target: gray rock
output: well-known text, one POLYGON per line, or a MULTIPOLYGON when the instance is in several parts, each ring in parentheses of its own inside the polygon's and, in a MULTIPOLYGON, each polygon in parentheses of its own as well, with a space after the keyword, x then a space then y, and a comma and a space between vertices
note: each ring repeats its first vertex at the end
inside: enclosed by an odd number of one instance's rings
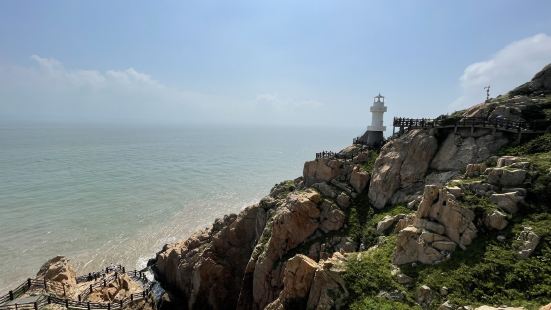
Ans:
POLYGON ((500 230, 504 229, 508 224, 507 217, 507 215, 497 210, 495 210, 490 214, 485 216, 484 219, 484 223, 489 229, 500 230))
POLYGON ((490 197, 490 201, 495 204, 501 209, 511 214, 516 214, 518 211, 518 206, 519 202, 523 201, 523 197, 518 195, 517 192, 507 192, 509 193, 493 194, 490 197))
POLYGON ((523 231, 521 232, 517 238, 517 241, 521 243, 518 247, 519 252, 518 253, 521 257, 526 258, 530 256, 534 251, 538 245, 540 240, 540 236, 539 236, 533 232, 531 227, 524 227, 523 231))
POLYGON ((500 133, 493 135, 490 134, 479 137, 462 137, 451 132, 440 147, 431 164, 431 168, 441 171, 460 170, 464 168, 468 164, 481 162, 485 160, 495 153, 500 148, 508 143, 508 139, 500 133))
POLYGON ((426 285, 422 285, 418 290, 417 295, 417 299, 418 303, 423 304, 429 304, 432 298, 432 293, 431 288, 426 285))
POLYGON ((310 186, 316 183, 329 181, 337 177, 341 174, 342 164, 340 161, 331 159, 315 159, 317 160, 309 161, 305 162, 303 172, 304 181, 306 186, 310 186))
POLYGON ((348 208, 350 205, 350 198, 347 194, 343 193, 340 193, 337 197, 336 201, 339 206, 344 209, 348 208))
POLYGON ((487 179, 488 183, 499 186, 508 187, 516 187, 522 184, 526 178, 527 174, 527 171, 522 169, 495 168, 488 168, 484 173, 488 175, 487 179))
POLYGON ((370 178, 370 174, 368 172, 362 171, 359 167, 355 167, 352 171, 349 182, 350 182, 350 184, 354 189, 357 193, 362 193, 367 186, 369 182, 370 178))
POLYGON ((403 214, 398 214, 400 215, 392 216, 388 216, 390 215, 385 216, 382 220, 377 223, 376 229, 376 233, 378 234, 382 234, 391 227, 399 220, 405 217, 407 215, 403 214))
POLYGON ((425 130, 413 130, 400 137, 386 144, 382 149, 380 155, 375 162, 368 193, 370 201, 375 208, 382 209, 387 203, 397 190, 410 187, 415 184, 423 181, 430 162, 438 148, 437 139, 425 130))

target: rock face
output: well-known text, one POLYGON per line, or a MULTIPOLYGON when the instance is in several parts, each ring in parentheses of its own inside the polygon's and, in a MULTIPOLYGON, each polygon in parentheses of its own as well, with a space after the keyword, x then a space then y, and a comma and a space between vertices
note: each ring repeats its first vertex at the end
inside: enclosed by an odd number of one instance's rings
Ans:
POLYGON ((243 210, 238 216, 233 214, 216 221, 211 229, 201 230, 185 241, 179 243, 166 245, 157 255, 154 267, 156 274, 165 286, 185 297, 185 303, 189 309, 206 307, 219 309, 234 308, 236 304, 245 268, 258 236, 257 231, 263 229, 265 218, 265 210, 257 204, 243 210))
POLYGON ((485 160, 495 153, 501 147, 508 143, 508 139, 500 133, 483 135, 478 137, 474 136, 463 136, 452 132, 447 137, 439 149, 431 164, 431 168, 440 171, 459 170, 465 168, 467 164, 481 162, 485 160))
POLYGON ((288 309, 296 306, 305 305, 316 270, 319 266, 315 261, 304 255, 297 255, 290 259, 289 259, 285 265, 283 280, 284 287, 276 300, 268 305, 265 310, 288 309))
MULTIPOLYGON (((252 304, 255 309, 263 308, 277 297, 273 294, 277 292, 281 284, 281 276, 279 270, 273 267, 287 251, 295 247, 304 241, 308 237, 314 233, 319 226, 320 210, 317 205, 320 201, 320 194, 314 191, 308 191, 303 193, 291 194, 288 198, 283 208, 278 208, 270 221, 267 225, 269 225, 261 237, 266 242, 259 242, 255 249, 255 254, 251 258, 247 265, 245 277, 251 277, 252 291, 252 300, 248 300, 248 292, 242 291, 240 298, 240 305, 252 304)), ((243 288, 248 289, 247 283, 245 283, 243 288)))
POLYGON ((476 236, 477 230, 473 222, 475 218, 473 211, 463 207, 456 201, 455 196, 450 193, 446 187, 434 185, 427 185, 417 211, 412 225, 404 228, 398 232, 397 245, 393 257, 393 262, 398 265, 413 262, 420 262, 426 264, 433 264, 447 259, 450 253, 458 246, 464 249, 469 245, 476 236))
POLYGON ((63 256, 56 256, 48 261, 42 265, 37 274, 37 279, 44 279, 49 282, 53 282, 49 288, 59 295, 63 295, 63 290, 60 286, 55 284, 61 284, 65 286, 71 292, 76 286, 76 273, 74 267, 70 263, 69 259, 63 256))
POLYGON ((423 181, 431 160, 436 152, 438 147, 437 139, 426 130, 413 130, 400 137, 386 144, 381 151, 380 155, 376 161, 374 167, 368 194, 371 202, 375 207, 379 209, 383 208, 395 193, 399 190, 408 190, 420 185, 423 181))
POLYGON ((531 81, 524 84, 516 88, 510 92, 513 95, 526 95, 536 93, 544 93, 546 94, 551 93, 551 64, 546 65, 541 71, 536 74, 531 81))
POLYGON ((340 161, 333 159, 323 158, 325 159, 318 159, 311 161, 305 162, 303 172, 304 181, 306 186, 309 186, 316 183, 329 181, 335 178, 341 174, 342 165, 340 161))
POLYGON ((339 309, 344 308, 346 300, 349 294, 342 276, 345 270, 344 265, 346 258, 338 253, 337 251, 331 258, 320 262, 319 267, 316 271, 310 291, 306 308, 310 310, 317 309, 322 310, 339 309))

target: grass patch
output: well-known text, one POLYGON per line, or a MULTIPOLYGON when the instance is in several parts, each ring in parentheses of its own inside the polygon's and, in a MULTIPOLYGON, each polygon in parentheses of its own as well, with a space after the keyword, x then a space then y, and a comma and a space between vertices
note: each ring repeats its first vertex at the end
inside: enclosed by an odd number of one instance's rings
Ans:
POLYGON ((371 173, 373 170, 375 162, 379 155, 379 151, 374 150, 370 150, 368 153, 368 158, 366 162, 361 165, 361 169, 364 171, 371 173))
POLYGON ((497 209, 497 205, 491 202, 488 197, 476 195, 476 194, 470 191, 464 191, 464 195, 459 198, 460 203, 467 208, 474 210, 478 210, 483 211, 489 213, 497 209))
POLYGON ((392 236, 386 238, 377 248, 366 252, 361 252, 347 260, 346 267, 346 271, 343 276, 349 292, 351 301, 350 306, 351 309, 411 309, 411 305, 414 303, 412 297, 403 286, 396 282, 391 274, 392 267, 391 262, 391 257, 396 244, 396 236, 392 236), (382 291, 392 291, 397 290, 403 292, 405 296, 404 302, 391 302, 373 297, 382 291))
POLYGON ((547 133, 536 137, 520 145, 507 147, 501 150, 500 155, 509 155, 520 156, 538 153, 551 152, 551 133, 547 133))
POLYGON ((363 299, 352 304, 350 307, 351 310, 410 310, 421 309, 419 306, 406 304, 395 301, 392 301, 381 298, 375 297, 370 296, 363 299))

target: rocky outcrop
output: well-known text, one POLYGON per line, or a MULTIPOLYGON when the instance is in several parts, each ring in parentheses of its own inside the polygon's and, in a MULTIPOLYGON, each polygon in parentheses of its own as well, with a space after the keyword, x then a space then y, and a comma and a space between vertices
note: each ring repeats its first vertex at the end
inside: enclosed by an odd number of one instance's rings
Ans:
POLYGON ((521 257, 526 258, 530 256, 535 250, 538 245, 540 240, 540 236, 539 236, 533 231, 531 227, 524 227, 523 232, 522 230, 517 238, 518 246, 518 253, 521 257))
POLYGON ((469 164, 466 166, 465 177, 469 178, 476 177, 477 177, 484 173, 486 169, 487 169, 486 164, 482 163, 480 164, 469 164))
POLYGON ((492 155, 500 148, 510 141, 501 133, 493 134, 489 133, 479 136, 469 134, 456 134, 452 132, 449 134, 440 147, 431 164, 431 168, 440 171, 459 170, 465 168, 468 164, 481 162, 487 159, 492 155))
POLYGON ((306 308, 310 310, 317 309, 321 310, 340 309, 344 308, 347 299, 349 295, 346 285, 342 276, 346 269, 345 269, 344 265, 346 258, 338 252, 335 252, 332 257, 319 263, 319 266, 315 273, 314 278, 310 291, 306 308))
POLYGON ((475 218, 474 212, 460 205, 446 187, 434 185, 427 185, 417 211, 412 225, 404 228, 398 232, 397 245, 393 257, 393 262, 397 265, 414 262, 420 262, 426 264, 434 264, 449 258, 449 254, 458 246, 464 249, 469 245, 476 236, 477 230, 473 222, 475 218))
POLYGON ((341 174, 342 165, 341 161, 334 159, 323 158, 305 162, 303 172, 304 181, 306 186, 309 186, 316 183, 329 181, 337 177, 341 174))
POLYGON ((103 287, 96 288, 88 297, 88 301, 93 302, 112 302, 116 299, 123 300, 130 297, 130 294, 136 293, 142 290, 140 285, 134 282, 128 275, 124 274, 117 277, 114 281, 110 282, 107 286, 103 287))
POLYGON ((376 208, 381 209, 389 202, 391 198, 398 190, 402 190, 406 192, 410 190, 414 192, 420 186, 421 186, 430 163, 438 147, 437 139, 426 130, 413 130, 400 137, 386 144, 382 149, 380 155, 375 162, 368 194, 371 202, 376 208))
POLYGON ((76 273, 74 267, 70 263, 69 259, 63 256, 56 256, 42 265, 37 274, 37 279, 45 279, 48 283, 48 289, 60 296, 71 293, 75 289, 77 284, 76 277, 76 273), (65 291, 63 288, 65 285, 65 291))
POLYGON ((519 203, 523 201, 523 196, 521 196, 516 192, 507 192, 505 193, 501 193, 491 194, 490 199, 491 202, 497 205, 498 208, 505 211, 510 214, 516 214, 518 211, 518 207, 519 203))
POLYGON ((218 309, 235 308, 240 289, 245 267, 251 254, 258 236, 258 232, 264 228, 265 216, 265 211, 260 205, 254 205, 245 209, 238 215, 232 214, 216 221, 211 228, 197 232, 188 239, 182 242, 167 245, 157 254, 155 263, 153 267, 164 286, 185 298, 186 306, 191 309, 208 307, 218 309))
POLYGON ((507 167, 502 167, 498 168, 490 168, 486 169, 485 174, 487 175, 487 179, 488 183, 498 186, 505 187, 517 187, 522 185, 527 176, 527 171, 523 169, 518 169, 507 167))
POLYGON ((349 182, 354 189, 357 193, 362 193, 367 186, 369 182, 370 178, 370 174, 367 172, 363 171, 358 167, 354 167, 351 174, 349 182))
POLYGON ((276 300, 269 304, 265 309, 269 310, 299 308, 304 308, 308 297, 316 269, 319 267, 315 261, 304 255, 297 255, 290 259, 289 259, 285 265, 283 279, 283 289, 276 300))
POLYGON ((378 234, 382 234, 402 219, 403 219, 407 216, 404 214, 397 214, 399 215, 392 216, 388 215, 383 218, 382 220, 377 223, 376 228, 376 233, 378 234))
POLYGON ((527 95, 537 93, 542 93, 547 94, 551 93, 551 64, 548 64, 539 72, 533 77, 531 81, 524 84, 516 88, 509 93, 512 95, 527 95))
POLYGON ((484 217, 484 223, 487 228, 495 230, 501 230, 505 228, 508 225, 507 216, 506 214, 498 210, 494 210, 492 213, 488 214, 484 217))
MULTIPOLYGON (((251 276, 252 300, 246 301, 247 293, 242 290, 240 304, 253 304, 253 308, 260 309, 264 307, 274 299, 281 286, 281 278, 280 271, 274 267, 280 260, 283 255, 300 244, 315 232, 320 227, 320 210, 318 206, 320 199, 320 194, 312 190, 289 195, 284 205, 276 210, 261 238, 267 241, 257 244, 255 251, 247 265, 245 277, 251 276)), ((244 288, 248 289, 249 285, 244 284, 244 288)))

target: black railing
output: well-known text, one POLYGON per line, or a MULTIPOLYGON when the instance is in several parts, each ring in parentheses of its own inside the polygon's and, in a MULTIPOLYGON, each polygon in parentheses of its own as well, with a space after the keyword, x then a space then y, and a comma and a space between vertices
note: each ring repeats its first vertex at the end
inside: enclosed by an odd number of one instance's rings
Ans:
POLYGON ((431 119, 420 118, 420 119, 395 117, 393 122, 393 126, 402 129, 429 128, 458 127, 477 127, 494 128, 502 130, 515 131, 546 131, 551 125, 551 121, 533 121, 531 122, 510 120, 505 118, 494 118, 490 119, 482 117, 445 118, 431 119))

